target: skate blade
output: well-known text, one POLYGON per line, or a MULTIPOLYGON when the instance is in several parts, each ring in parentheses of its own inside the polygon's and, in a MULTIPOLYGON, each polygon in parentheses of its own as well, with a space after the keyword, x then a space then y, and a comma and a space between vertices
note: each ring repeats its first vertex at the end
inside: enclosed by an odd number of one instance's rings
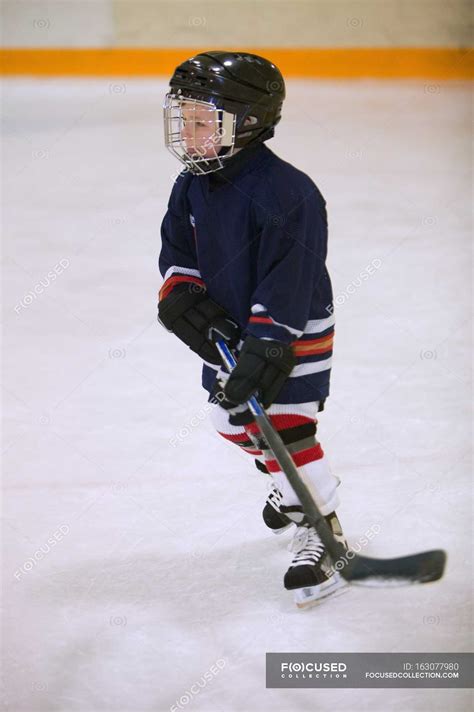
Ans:
POLYGON ((341 595, 349 590, 348 582, 336 572, 329 580, 317 586, 295 589, 294 594, 294 600, 298 609, 306 609, 320 604, 330 597, 335 597, 341 595))

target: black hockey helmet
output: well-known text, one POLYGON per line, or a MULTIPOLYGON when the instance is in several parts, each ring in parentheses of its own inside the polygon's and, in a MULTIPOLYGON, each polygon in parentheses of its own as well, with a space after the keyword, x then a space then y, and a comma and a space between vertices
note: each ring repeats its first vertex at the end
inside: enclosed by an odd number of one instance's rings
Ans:
POLYGON ((236 115, 235 138, 235 148, 239 148, 258 141, 266 141, 274 135, 274 128, 280 120, 283 101, 285 97, 285 84, 282 74, 272 62, 260 56, 244 52, 220 51, 216 50, 200 53, 180 64, 175 70, 170 82, 170 91, 179 91, 183 95, 203 101, 211 101, 218 107, 236 115))

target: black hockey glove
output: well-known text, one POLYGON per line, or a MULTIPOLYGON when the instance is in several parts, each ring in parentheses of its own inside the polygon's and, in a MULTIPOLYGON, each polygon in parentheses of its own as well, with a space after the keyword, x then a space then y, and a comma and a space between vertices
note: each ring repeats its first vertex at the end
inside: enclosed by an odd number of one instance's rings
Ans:
POLYGON ((178 285, 163 299, 158 303, 158 320, 204 360, 217 365, 222 363, 221 359, 212 339, 224 338, 232 349, 240 340, 240 328, 227 314, 224 309, 208 297, 205 289, 199 287, 194 283, 190 282, 178 285))
POLYGON ((246 402, 253 395, 257 395, 265 409, 273 403, 294 366, 296 361, 291 345, 279 341, 259 339, 249 334, 245 340, 236 366, 232 372, 225 386, 224 391, 226 399, 232 403, 239 404, 246 402))

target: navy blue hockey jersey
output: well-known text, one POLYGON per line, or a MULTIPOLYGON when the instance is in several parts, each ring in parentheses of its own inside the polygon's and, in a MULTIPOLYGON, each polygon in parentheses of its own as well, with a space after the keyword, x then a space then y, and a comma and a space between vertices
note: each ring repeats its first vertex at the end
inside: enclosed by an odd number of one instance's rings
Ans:
MULTIPOLYGON (((331 284, 325 263, 327 251, 327 218, 325 201, 315 184, 307 175, 276 155, 263 143, 237 154, 232 168, 210 174, 197 176, 185 171, 176 179, 161 228, 162 246, 158 265, 165 280, 159 295, 162 299, 177 284, 183 281, 194 281, 205 286, 210 297, 224 308, 243 330, 242 338, 249 334, 265 339, 273 339, 292 344, 297 363, 277 398, 277 403, 297 403, 320 400, 328 396, 334 332, 334 321, 331 284)), ((203 363, 202 385, 210 392, 219 367, 203 363)))

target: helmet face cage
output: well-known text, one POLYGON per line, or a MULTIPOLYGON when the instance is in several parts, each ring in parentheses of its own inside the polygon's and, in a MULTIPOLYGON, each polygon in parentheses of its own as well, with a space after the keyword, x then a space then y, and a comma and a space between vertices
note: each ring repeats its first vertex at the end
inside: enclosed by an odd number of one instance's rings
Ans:
POLYGON ((164 121, 165 143, 167 149, 181 161, 191 173, 200 175, 213 172, 223 168, 226 160, 234 154, 236 131, 236 115, 218 107, 213 103, 185 96, 171 91, 166 94, 164 104, 164 121))

